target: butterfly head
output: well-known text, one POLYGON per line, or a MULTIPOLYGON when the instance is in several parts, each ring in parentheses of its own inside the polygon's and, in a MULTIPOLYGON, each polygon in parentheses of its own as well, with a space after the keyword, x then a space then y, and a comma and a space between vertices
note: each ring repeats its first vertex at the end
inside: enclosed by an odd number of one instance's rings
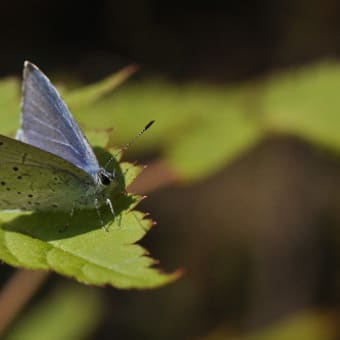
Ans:
POLYGON ((114 184, 116 183, 115 176, 113 172, 110 172, 102 168, 100 168, 97 174, 98 181, 101 185, 105 186, 109 186, 114 183, 114 184))
POLYGON ((100 202, 104 202, 107 198, 112 197, 113 194, 117 192, 117 188, 118 184, 117 178, 114 172, 103 169, 105 168, 100 168, 97 172, 95 176, 96 186, 92 188, 95 199, 99 201, 100 202))

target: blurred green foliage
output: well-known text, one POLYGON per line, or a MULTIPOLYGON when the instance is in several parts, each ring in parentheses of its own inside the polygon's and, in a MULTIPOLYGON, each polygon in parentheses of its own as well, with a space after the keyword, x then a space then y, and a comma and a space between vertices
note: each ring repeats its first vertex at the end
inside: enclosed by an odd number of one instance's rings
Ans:
POLYGON ((268 131, 295 135, 315 144, 327 147, 336 151, 340 150, 340 136, 339 132, 340 120, 340 98, 339 94, 340 76, 340 67, 338 64, 329 62, 303 68, 272 77, 263 83, 263 92, 260 98, 260 110, 264 116, 263 120, 268 131))
POLYGON ((99 102, 80 109, 76 114, 79 120, 86 126, 90 126, 98 130, 103 130, 111 127, 115 127, 111 138, 116 145, 125 143, 150 120, 154 119, 156 123, 152 130, 134 146, 135 150, 159 151, 180 176, 189 181, 196 180, 212 174, 257 142, 260 136, 260 125, 249 113, 246 107, 246 92, 242 88, 234 90, 229 88, 196 84, 180 85, 170 84, 159 79, 155 79, 123 86, 112 94, 99 102))
POLYGON ((14 78, 8 78, 0 81, 0 110, 1 120, 0 129, 0 133, 4 134, 8 134, 13 136, 18 128, 19 124, 20 100, 20 88, 19 81, 14 78))
POLYGON ((336 340, 336 326, 334 320, 331 315, 328 315, 315 312, 305 312, 288 318, 288 319, 275 323, 271 326, 244 338, 244 340, 290 340, 294 339, 305 340, 336 340))
POLYGON ((31 340, 41 339, 50 340, 75 340, 87 338, 94 330, 99 322, 103 312, 103 302, 100 295, 95 290, 91 290, 84 287, 73 285, 68 285, 59 287, 53 291, 41 301, 29 308, 23 317, 19 318, 14 327, 8 331, 8 335, 3 338, 7 340, 18 340, 22 339, 31 340))
MULTIPOLYGON (((338 133, 340 98, 338 94, 338 85, 340 81, 340 67, 335 63, 328 62, 294 70, 236 88, 198 84, 172 84, 160 79, 152 79, 127 83, 117 89, 112 89, 121 82, 122 75, 114 75, 96 84, 74 90, 64 90, 63 94, 66 101, 82 126, 89 134, 90 140, 98 146, 104 146, 108 143, 115 146, 124 145, 150 120, 155 119, 156 123, 151 132, 142 137, 134 147, 136 151, 159 151, 174 169, 186 180, 196 180, 212 174, 271 133, 292 134, 317 144, 336 150, 340 148, 340 138, 338 133)), ((0 111, 3 123, 0 128, 0 133, 13 135, 18 126, 19 106, 19 84, 13 79, 7 79, 0 82, 0 111)))
POLYGON ((276 133, 295 135, 313 143, 336 150, 340 148, 340 138, 338 133, 340 98, 338 94, 338 86, 340 82, 340 67, 334 63, 323 63, 284 73, 256 82, 234 88, 199 84, 171 84, 159 79, 126 84, 101 100, 80 108, 75 113, 85 127, 102 130, 114 127, 112 139, 116 145, 125 143, 151 119, 155 119, 156 123, 151 133, 141 139, 134 148, 160 151, 172 167, 185 179, 190 181, 199 179, 214 173, 269 134, 276 133))
POLYGON ((329 314, 313 311, 305 311, 282 320, 260 330, 248 332, 250 334, 240 335, 234 330, 228 329, 228 327, 221 327, 215 330, 206 336, 197 338, 197 340, 336 340, 336 332, 337 334, 335 319, 329 314))

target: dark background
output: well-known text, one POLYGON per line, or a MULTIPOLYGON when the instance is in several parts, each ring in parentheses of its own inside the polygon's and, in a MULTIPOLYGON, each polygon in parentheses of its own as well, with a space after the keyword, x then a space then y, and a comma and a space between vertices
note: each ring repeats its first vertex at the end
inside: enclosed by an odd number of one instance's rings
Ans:
POLYGON ((48 71, 55 69, 68 69, 85 78, 111 72, 114 66, 118 67, 131 61, 140 63, 149 70, 162 73, 178 79, 201 79, 213 81, 225 81, 246 79, 274 69, 293 64, 300 64, 322 57, 333 57, 339 53, 339 44, 340 24, 338 18, 340 4, 336 1, 247 1, 205 2, 161 1, 98 1, 94 2, 42 1, 35 0, 22 2, 14 1, 0 3, 0 32, 2 50, 1 57, 0 75, 19 73, 24 58, 30 59, 48 71))
MULTIPOLYGON (((301 141, 290 137, 273 136, 217 175, 193 186, 168 188, 152 193, 143 206, 162 225, 150 233, 143 242, 168 270, 185 267, 187 275, 176 284, 151 292, 122 292, 107 288, 104 292, 106 300, 105 314, 93 338, 112 339, 112 334, 130 339, 185 339, 207 334, 222 324, 249 333, 296 312, 311 308, 336 310, 339 292, 337 268, 339 264, 334 237, 338 222, 339 165, 337 159, 330 158, 301 141), (212 204, 211 197, 220 204, 212 204)), ((161 75, 174 82, 200 81, 219 84, 241 82, 314 61, 338 57, 340 50, 340 3, 334 0, 314 1, 253 1, 197 2, 171 1, 83 1, 20 1, 0 2, 0 77, 21 73, 23 60, 28 59, 40 66, 46 73, 55 72, 68 73, 85 82, 95 81, 134 61, 143 66, 139 76, 161 75)), ((63 279, 54 274, 45 287, 46 291, 63 279)))

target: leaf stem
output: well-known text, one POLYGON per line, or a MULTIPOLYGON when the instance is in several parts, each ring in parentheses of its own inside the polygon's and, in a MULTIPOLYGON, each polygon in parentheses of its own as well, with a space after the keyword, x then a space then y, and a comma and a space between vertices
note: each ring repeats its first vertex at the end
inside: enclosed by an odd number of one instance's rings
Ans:
POLYGON ((19 269, 8 281, 0 292, 0 337, 7 328, 43 283, 47 278, 50 272, 42 271, 35 271, 19 269))

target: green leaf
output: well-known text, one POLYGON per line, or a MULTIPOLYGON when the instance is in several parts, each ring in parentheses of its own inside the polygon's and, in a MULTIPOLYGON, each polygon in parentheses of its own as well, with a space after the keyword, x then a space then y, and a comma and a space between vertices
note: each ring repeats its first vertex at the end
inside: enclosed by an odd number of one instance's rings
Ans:
MULTIPOLYGON (((24 214, 16 212, 0 214, 0 256, 1 260, 11 265, 32 269, 52 270, 61 274, 72 277, 83 283, 99 285, 111 285, 118 288, 151 288, 163 285, 176 279, 180 273, 166 274, 152 266, 157 262, 149 257, 147 251, 135 243, 140 240, 153 225, 151 220, 145 218, 145 214, 133 209, 140 202, 140 197, 132 195, 118 195, 113 202, 115 211, 117 215, 112 223, 112 215, 109 209, 101 209, 102 218, 107 223, 111 223, 107 232, 102 227, 96 210, 87 210, 77 211, 71 220, 71 224, 65 231, 61 231, 69 218, 69 214, 32 212, 24 214)), ((127 163, 122 163, 122 171, 125 175, 125 184, 129 185, 142 169, 127 163)))
POLYGON ((0 115, 1 119, 0 130, 0 134, 9 134, 14 135, 18 125, 19 120, 20 104, 20 85, 17 79, 13 78, 7 78, 0 81, 0 115))
POLYGON ((78 112, 78 119, 94 129, 104 129, 112 126, 117 127, 111 134, 111 145, 123 145, 130 140, 151 119, 157 121, 150 131, 133 146, 133 150, 161 151, 174 169, 186 180, 196 180, 214 173, 251 147, 262 137, 263 133, 257 117, 253 117, 247 106, 247 89, 241 87, 234 90, 229 88, 196 84, 176 85, 157 80, 150 80, 125 86, 96 104, 81 108, 78 112))
POLYGON ((207 335, 197 338, 197 340, 233 340, 237 339, 242 340, 289 340, 293 339, 304 340, 335 340, 337 332, 337 322, 329 315, 312 311, 308 311, 289 316, 286 319, 275 322, 266 327, 244 334, 239 334, 233 329, 224 325, 217 328, 207 335))
POLYGON ((279 76, 275 76, 265 83, 263 96, 260 100, 261 104, 260 108, 264 114, 263 120, 267 130, 282 133, 295 135, 305 139, 318 145, 323 145, 336 150, 340 150, 340 136, 339 132, 340 120, 340 98, 339 94, 340 80, 340 65, 333 63, 323 63, 291 71, 279 76))
POLYGON ((115 146, 124 145, 129 141, 151 120, 156 120, 155 125, 133 146, 133 150, 154 150, 165 146, 165 142, 170 139, 172 133, 182 126, 184 126, 194 118, 195 112, 183 108, 183 93, 184 89, 180 86, 176 86, 156 80, 134 82, 133 84, 127 84, 122 87, 117 89, 113 93, 90 105, 83 106, 74 112, 78 120, 86 130, 105 131, 112 129, 110 146, 115 145, 115 146))
MULTIPOLYGON (((70 92, 64 91, 64 97, 86 133, 92 145, 109 147, 125 145, 129 141, 152 119, 156 120, 156 125, 133 145, 132 151, 160 151, 180 176, 187 180, 196 180, 216 172, 251 147, 261 138, 263 133, 258 122, 249 114, 247 106, 247 90, 243 88, 232 89, 220 86, 206 86, 202 84, 192 84, 176 85, 161 80, 153 79, 127 84, 111 93, 110 92, 134 71, 133 66, 125 69, 100 82, 74 90, 70 92)), ((13 135, 16 129, 19 109, 18 91, 12 91, 15 95, 12 99, 9 112, 15 108, 15 114, 9 113, 3 128, 3 133, 13 135)))
POLYGON ((187 128, 185 133, 182 132, 174 136, 171 144, 166 150, 166 157, 173 168, 175 168, 179 174, 187 180, 196 180, 216 172, 255 144, 262 136, 262 131, 257 121, 247 114, 245 107, 245 99, 243 93, 244 89, 234 91, 230 90, 226 91, 215 89, 214 92, 209 93, 209 98, 204 98, 204 88, 197 88, 196 94, 192 94, 196 99, 196 109, 192 108, 196 115, 189 128, 187 128), (213 114, 206 114, 210 112, 213 114))
POLYGON ((101 147, 103 148, 107 146, 109 142, 110 138, 110 131, 98 130, 92 130, 87 128, 83 129, 86 130, 86 136, 88 140, 89 140, 91 145, 96 145, 97 147, 101 147))
POLYGON ((246 340, 270 340, 274 339, 279 340, 288 340, 292 339, 307 340, 331 340, 335 339, 336 329, 336 325, 330 316, 328 315, 315 312, 307 312, 292 316, 282 321, 278 322, 267 328, 258 331, 244 338, 246 340))
POLYGON ((117 87, 127 80, 132 74, 136 72, 138 68, 137 65, 130 65, 117 72, 103 80, 91 85, 84 86, 69 93, 65 93, 64 96, 66 101, 70 107, 75 110, 79 108, 84 107, 95 102, 103 96, 110 92, 117 87))
POLYGON ((103 310, 103 302, 99 294, 92 289, 87 289, 78 285, 69 285, 60 287, 37 304, 28 309, 24 315, 18 320, 5 337, 6 340, 17 340, 22 339, 29 340, 31 339, 60 340, 64 339, 73 340, 88 338, 89 334, 92 333, 98 324, 103 310))

